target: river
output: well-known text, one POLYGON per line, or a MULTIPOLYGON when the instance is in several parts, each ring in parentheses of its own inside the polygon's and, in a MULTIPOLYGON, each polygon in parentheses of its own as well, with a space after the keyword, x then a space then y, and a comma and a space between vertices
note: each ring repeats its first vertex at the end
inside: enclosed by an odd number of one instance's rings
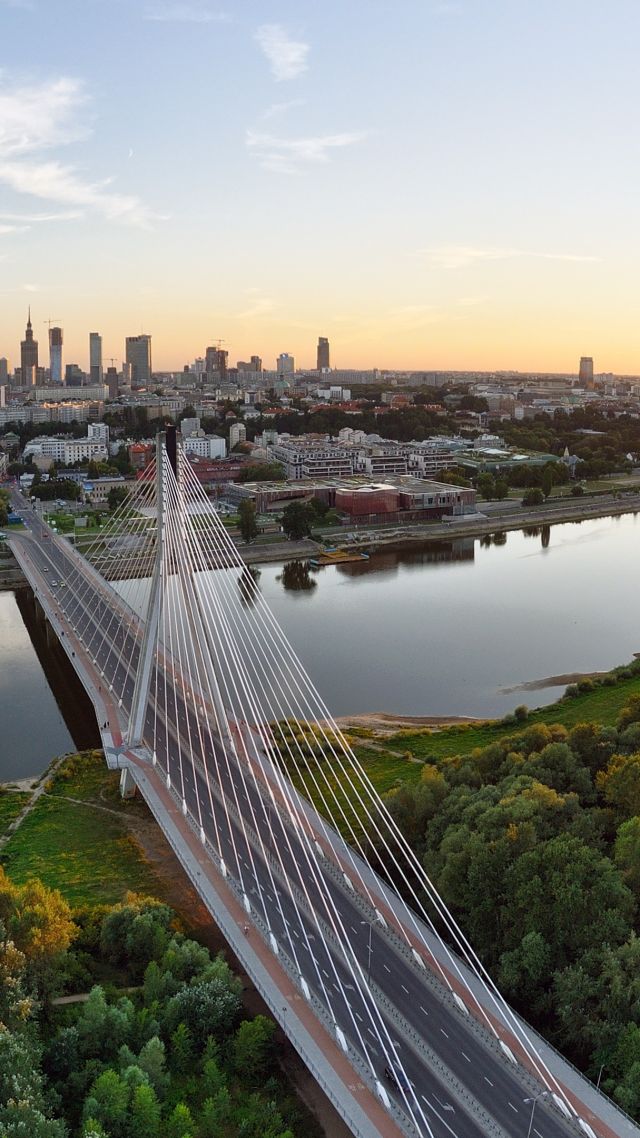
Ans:
MULTIPOLYGON (((310 574, 304 566, 261 565, 257 584, 298 652, 326 703, 336 715, 381 711, 409 715, 501 716, 521 702, 534 707, 554 700, 563 687, 543 685, 532 691, 513 690, 518 685, 560 674, 604 670, 631 659, 640 646, 635 617, 638 590, 636 553, 640 540, 640 516, 627 515, 513 532, 495 537, 434 543, 420 552, 378 554, 366 562, 324 567, 310 574)), ((0 595, 0 780, 35 773, 57 754, 88 743, 92 727, 80 705, 77 684, 61 651, 34 642, 39 634, 23 622, 29 607, 7 592, 0 595)))

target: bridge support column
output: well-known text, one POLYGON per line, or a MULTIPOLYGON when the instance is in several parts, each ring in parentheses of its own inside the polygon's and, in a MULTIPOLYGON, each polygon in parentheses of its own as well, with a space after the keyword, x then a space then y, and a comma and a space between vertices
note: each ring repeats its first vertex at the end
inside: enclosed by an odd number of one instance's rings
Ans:
POLYGON ((136 784, 128 767, 121 768, 119 790, 120 788, 120 794, 123 799, 126 799, 134 797, 136 792, 136 784))

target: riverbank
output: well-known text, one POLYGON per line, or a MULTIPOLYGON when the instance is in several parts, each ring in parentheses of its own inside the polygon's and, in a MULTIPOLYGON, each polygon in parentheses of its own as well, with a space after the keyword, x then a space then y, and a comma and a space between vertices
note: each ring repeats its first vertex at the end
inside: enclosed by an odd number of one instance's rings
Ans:
MULTIPOLYGON (((478 514, 466 515, 448 522, 431 522, 399 528, 397 524, 376 529, 364 527, 360 530, 347 527, 338 532, 334 529, 324 534, 325 540, 344 549, 357 549, 364 552, 416 550, 429 541, 450 541, 462 538, 476 537, 537 526, 557 524, 640 512, 640 494, 626 494, 621 497, 613 493, 591 499, 577 498, 551 498, 538 507, 523 508, 520 502, 482 503, 482 510, 478 514)), ((278 542, 242 544, 238 546, 238 551, 247 565, 315 557, 321 547, 320 543, 310 539, 297 542, 278 542)))

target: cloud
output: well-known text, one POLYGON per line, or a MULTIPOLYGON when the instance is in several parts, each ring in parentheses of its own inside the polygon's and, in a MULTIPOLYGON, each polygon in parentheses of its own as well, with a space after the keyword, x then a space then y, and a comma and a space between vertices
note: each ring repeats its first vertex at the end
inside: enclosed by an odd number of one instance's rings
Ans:
POLYGON ((63 211, 65 212, 30 214, 17 214, 0 212, 0 221, 5 222, 22 222, 30 224, 62 220, 74 220, 82 215, 77 211, 63 211))
POLYGON ((230 16, 224 12, 212 11, 208 6, 196 3, 173 3, 148 6, 144 14, 144 19, 155 22, 173 22, 194 23, 201 24, 230 22, 230 16))
POLYGON ((309 44, 292 39, 284 27, 278 24, 265 24, 258 28, 255 38, 270 64, 271 71, 276 81, 285 81, 295 79, 307 70, 307 57, 309 50, 309 44))
POLYGON ((305 165, 328 163, 331 151, 356 144, 366 137, 366 132, 344 132, 336 134, 294 139, 284 139, 272 135, 247 131, 246 144, 250 151, 255 154, 264 168, 277 172, 292 173, 300 171, 305 165))
POLYGON ((248 319, 270 315, 276 307, 276 303, 271 297, 255 297, 244 311, 239 312, 235 315, 240 319, 248 319))
POLYGON ((572 262, 599 262, 599 257, 566 253, 539 252, 517 248, 505 248, 495 247, 481 248, 452 245, 421 250, 420 255, 424 257, 432 264, 444 269, 453 270, 463 268, 484 261, 499 261, 517 258, 528 258, 572 262))
POLYGON ((301 99, 294 99, 288 101, 273 103, 261 114, 260 118, 264 121, 269 120, 282 115, 292 109, 305 105, 305 100, 301 99))
POLYGON ((19 233, 27 231, 31 226, 23 225, 19 226, 11 224, 0 224, 0 236, 13 233, 19 233))
MULTIPOLYGON (((40 84, 8 85, 6 76, 0 76, 4 82, 0 87, 0 181, 18 193, 74 207, 78 217, 87 209, 100 214, 107 219, 140 226, 147 226, 154 216, 137 196, 117 193, 110 189, 110 181, 91 182, 73 167, 52 159, 42 160, 47 151, 87 138, 91 132, 78 115, 88 100, 82 83, 66 76, 40 84)), ((38 220, 56 220, 55 214, 36 215, 38 220)))

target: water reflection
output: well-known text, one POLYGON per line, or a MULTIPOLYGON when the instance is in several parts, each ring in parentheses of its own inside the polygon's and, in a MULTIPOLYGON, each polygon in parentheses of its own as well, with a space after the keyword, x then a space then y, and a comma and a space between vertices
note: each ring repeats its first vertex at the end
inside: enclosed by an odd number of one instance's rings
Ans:
POLYGON ((238 585, 242 604, 246 607, 250 607, 255 604, 260 591, 259 587, 259 583, 261 572, 257 567, 251 566, 246 566, 238 578, 238 585))
POLYGON ((304 561, 294 560, 284 565, 282 572, 277 579, 281 582, 284 589, 288 591, 311 593, 317 586, 317 582, 311 574, 310 565, 308 561, 304 561))

